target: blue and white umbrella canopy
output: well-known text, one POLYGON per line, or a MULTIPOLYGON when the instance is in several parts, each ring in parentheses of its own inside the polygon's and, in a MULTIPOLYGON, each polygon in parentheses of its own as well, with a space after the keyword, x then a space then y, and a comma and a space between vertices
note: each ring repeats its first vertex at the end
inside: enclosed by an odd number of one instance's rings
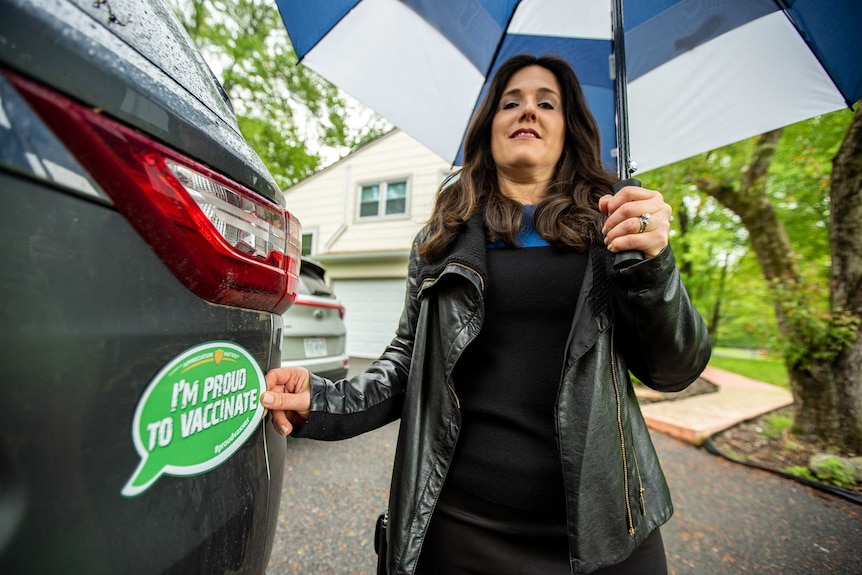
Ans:
MULTIPOLYGON (((624 0, 628 118, 631 156, 642 172, 788 124, 846 107, 862 98, 862 0, 624 0)), ((553 54, 566 58, 576 71, 602 131, 604 153, 609 169, 616 167, 615 102, 611 56, 613 50, 611 0, 325 0, 276 0, 299 60, 444 158, 457 164, 464 134, 489 80, 501 62, 518 53, 553 54)))

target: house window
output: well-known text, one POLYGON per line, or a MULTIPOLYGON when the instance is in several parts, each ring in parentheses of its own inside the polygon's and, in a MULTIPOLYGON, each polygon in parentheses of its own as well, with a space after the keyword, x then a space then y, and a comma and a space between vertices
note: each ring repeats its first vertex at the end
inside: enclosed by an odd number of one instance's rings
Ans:
POLYGON ((407 180, 403 179, 364 185, 360 187, 359 218, 405 215, 407 211, 407 180))
POLYGON ((313 251, 314 241, 314 231, 310 232, 304 232, 302 235, 301 256, 308 256, 312 255, 313 251))

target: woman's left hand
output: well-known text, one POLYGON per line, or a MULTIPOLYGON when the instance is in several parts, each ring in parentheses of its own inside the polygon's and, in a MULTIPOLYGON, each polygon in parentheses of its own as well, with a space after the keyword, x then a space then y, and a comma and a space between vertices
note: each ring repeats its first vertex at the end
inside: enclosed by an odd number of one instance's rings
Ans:
POLYGON ((599 210, 607 216, 602 232, 605 237, 605 243, 611 252, 617 252, 629 250, 639 250, 648 258, 656 256, 668 245, 670 224, 671 208, 664 200, 659 192, 635 186, 626 186, 613 195, 605 195, 599 199, 599 210))

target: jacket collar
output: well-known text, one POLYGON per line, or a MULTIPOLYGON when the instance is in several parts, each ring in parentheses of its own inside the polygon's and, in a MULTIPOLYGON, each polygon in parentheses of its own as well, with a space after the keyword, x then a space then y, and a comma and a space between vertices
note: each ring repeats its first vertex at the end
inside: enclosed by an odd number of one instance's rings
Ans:
MULTIPOLYGON (((420 287, 427 281, 436 281, 451 266, 465 267, 475 272, 479 277, 481 291, 484 293, 488 280, 486 249, 487 242, 482 215, 478 212, 471 217, 441 259, 434 263, 419 262, 418 277, 420 287)), ((602 245, 596 245, 589 249, 589 262, 591 281, 585 285, 589 291, 589 303, 594 314, 601 315, 607 311, 610 306, 610 301, 614 288, 610 278, 613 273, 611 266, 612 257, 609 251, 602 245)))
POLYGON ((480 283, 480 288, 483 293, 488 280, 486 253, 486 236, 481 213, 476 213, 469 219, 441 259, 432 263, 420 262, 418 270, 418 278, 420 287, 425 281, 433 281, 440 277, 447 269, 454 265, 460 268, 466 268, 476 273, 480 283))

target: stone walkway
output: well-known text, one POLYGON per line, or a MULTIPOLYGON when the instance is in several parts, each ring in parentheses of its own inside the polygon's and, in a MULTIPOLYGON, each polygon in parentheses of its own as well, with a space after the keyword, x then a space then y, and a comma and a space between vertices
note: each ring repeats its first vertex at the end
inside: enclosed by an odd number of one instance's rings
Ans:
MULTIPOLYGON (((700 445, 710 436, 744 421, 791 404, 793 400, 790 392, 777 386, 754 380, 713 367, 708 366, 700 377, 718 387, 718 391, 675 400, 644 404, 641 408, 648 427, 695 445, 700 445)), ((648 395, 653 391, 638 385, 638 394, 648 395)))

